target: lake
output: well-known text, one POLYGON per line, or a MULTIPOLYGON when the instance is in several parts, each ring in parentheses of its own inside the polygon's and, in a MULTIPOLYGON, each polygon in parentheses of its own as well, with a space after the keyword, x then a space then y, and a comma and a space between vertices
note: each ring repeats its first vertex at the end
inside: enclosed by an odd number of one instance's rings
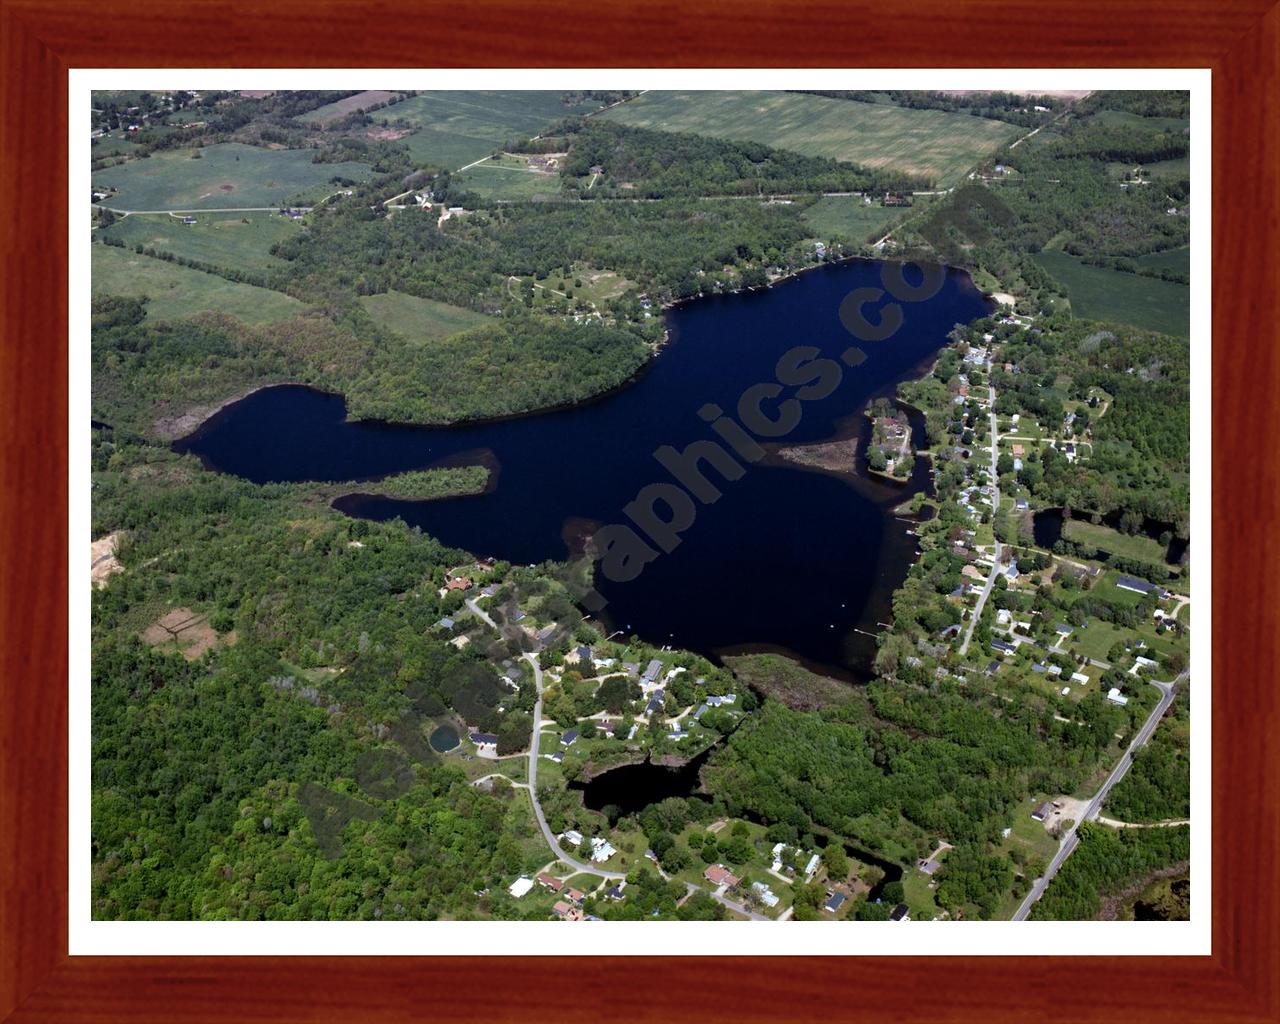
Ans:
MULTIPOLYGON (((882 263, 851 261, 822 267, 762 290, 692 301, 666 312, 671 341, 632 383, 604 397, 567 409, 499 421, 438 428, 347 421, 343 398, 292 385, 264 389, 220 411, 175 448, 197 454, 208 467, 257 481, 357 481, 435 465, 485 461, 495 472, 487 494, 432 502, 411 502, 356 494, 334 503, 347 514, 383 521, 398 517, 455 547, 525 565, 569 556, 568 539, 589 524, 627 524, 623 509, 649 484, 672 484, 672 474, 654 457, 658 448, 719 440, 698 412, 711 403, 734 417, 746 389, 775 381, 779 358, 795 345, 814 346, 825 359, 838 360, 855 342, 839 318, 840 303, 854 288, 879 288, 882 263)), ((708 654, 774 649, 844 678, 866 679, 875 648, 873 635, 890 614, 890 598, 917 553, 910 524, 891 513, 919 484, 898 485, 860 473, 844 477, 797 466, 771 455, 728 481, 704 461, 698 466, 721 497, 697 510, 675 545, 626 583, 596 577, 607 606, 599 616, 608 628, 708 654)), ((902 304, 903 324, 888 340, 859 342, 866 361, 842 370, 838 386, 826 396, 797 403, 802 416, 777 443, 810 443, 863 434, 865 403, 927 367, 954 325, 988 314, 990 306, 965 273, 948 269, 941 290, 929 300, 902 304)), ((775 400, 762 403, 768 418, 780 418, 775 400)), ((873 323, 884 300, 865 307, 873 323)), ((777 400, 797 392, 793 384, 777 400)))

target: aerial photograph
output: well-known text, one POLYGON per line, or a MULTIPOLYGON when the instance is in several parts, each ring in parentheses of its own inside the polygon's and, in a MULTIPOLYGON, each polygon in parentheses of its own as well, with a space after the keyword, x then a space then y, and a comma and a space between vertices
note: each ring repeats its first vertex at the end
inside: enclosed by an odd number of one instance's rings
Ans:
POLYGON ((1191 99, 1188 91, 737 91, 559 90, 93 91, 88 259, 91 312, 91 852, 91 913, 94 921, 1188 921, 1191 901, 1191 99))

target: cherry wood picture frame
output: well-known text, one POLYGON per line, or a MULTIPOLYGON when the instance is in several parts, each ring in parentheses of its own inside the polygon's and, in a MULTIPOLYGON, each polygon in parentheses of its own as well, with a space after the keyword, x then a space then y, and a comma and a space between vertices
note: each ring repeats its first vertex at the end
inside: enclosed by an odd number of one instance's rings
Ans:
POLYGON ((316 0, 140 2, 0 0, 0 209, 4 260, 0 386, 4 446, 0 473, 0 1020, 17 1022, 386 1021, 449 1017, 502 1021, 929 1021, 1280 1021, 1280 895, 1277 890, 1277 700, 1280 411, 1276 249, 1280 199, 1280 7, 1263 0, 1032 3, 1027 0, 921 0, 915 4, 809 0, 774 5, 748 0, 726 7, 656 2, 450 4, 316 0), (1208 957, 1012 957, 719 959, 660 957, 568 958, 70 957, 67 952, 68 498, 67 72, 70 67, 1209 67, 1213 93, 1213 538, 1213 950, 1208 957))

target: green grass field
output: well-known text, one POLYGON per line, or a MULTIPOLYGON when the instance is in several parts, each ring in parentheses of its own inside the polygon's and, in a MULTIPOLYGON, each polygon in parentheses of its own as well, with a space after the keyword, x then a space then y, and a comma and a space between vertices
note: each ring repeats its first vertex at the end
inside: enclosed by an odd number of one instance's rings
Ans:
POLYGON ((287 262, 269 254, 270 247, 302 229, 298 223, 274 213, 247 213, 243 214, 196 214, 196 225, 184 225, 179 218, 168 215, 129 215, 101 232, 104 236, 121 239, 131 248, 138 243, 162 251, 219 266, 268 271, 285 266, 287 262))
POLYGON ((1044 251, 1036 255, 1035 260, 1066 289, 1074 314, 1085 318, 1118 322, 1177 336, 1189 336, 1189 287, 1184 285, 1083 264, 1065 253, 1044 251))
POLYGON ((218 276, 112 246, 93 244, 92 249, 92 295, 148 296, 147 315, 156 320, 185 318, 207 309, 222 312, 248 323, 263 323, 286 319, 302 311, 305 304, 284 294, 251 285, 231 282, 218 276))
POLYGON ((363 297, 359 300, 378 325, 401 336, 412 344, 424 344, 490 322, 490 317, 459 307, 394 291, 363 297))
POLYGON ((1091 115, 1089 119, 1108 126, 1130 128, 1141 128, 1173 132, 1179 132, 1189 126, 1188 119, 1153 116, 1149 117, 1129 111, 1121 111, 1109 109, 1102 109, 1091 115))
POLYGON ((807 155, 831 157, 843 161, 926 176, 946 186, 955 182, 983 157, 1021 134, 1016 126, 966 115, 833 99, 811 95, 774 92, 708 91, 704 92, 649 92, 600 116, 622 123, 668 131, 689 132, 742 141, 753 141, 807 155))
POLYGON ((375 112, 375 120, 393 122, 404 120, 418 128, 403 140, 416 160, 450 169, 457 169, 489 154, 514 138, 535 135, 568 114, 588 112, 594 106, 567 106, 561 101, 562 93, 550 91, 427 91, 375 112))
POLYGON ((1130 535, 1101 524, 1096 525, 1086 520, 1071 519, 1065 524, 1063 532, 1068 539, 1108 552, 1158 565, 1165 562, 1165 548, 1156 540, 1144 534, 1130 535))
POLYGON ((370 166, 359 162, 313 163, 311 150, 270 150, 233 143, 223 143, 199 149, 162 150, 143 160, 136 160, 93 173, 93 187, 112 186, 120 191, 104 204, 118 210, 213 210, 231 208, 278 206, 298 195, 315 200, 337 189, 329 183, 334 176, 355 180, 368 178, 370 166))
POLYGON ((1155 269, 1168 269, 1186 273, 1190 273, 1190 252, 1189 247, 1182 247, 1177 249, 1151 253, 1135 258, 1134 262, 1146 268, 1155 269))
POLYGON ((554 199, 560 197, 560 177, 556 174, 542 174, 512 166, 485 162, 453 177, 454 184, 478 194, 483 200, 495 202, 528 201, 554 199))
POLYGON ((862 243, 882 236, 890 223, 911 211, 876 204, 866 205, 862 197, 854 196, 828 196, 820 199, 803 212, 803 218, 816 234, 823 238, 838 238, 855 243, 862 243))

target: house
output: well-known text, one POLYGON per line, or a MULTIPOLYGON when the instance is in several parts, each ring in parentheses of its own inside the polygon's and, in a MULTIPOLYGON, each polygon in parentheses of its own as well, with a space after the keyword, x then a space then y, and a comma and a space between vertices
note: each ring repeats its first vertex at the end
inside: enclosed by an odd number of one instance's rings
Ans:
POLYGON ((518 624, 523 621, 528 616, 524 612, 517 607, 511 613, 509 617, 510 622, 514 624, 518 624))
POLYGON ((579 731, 576 727, 565 731, 561 736, 560 742, 563 746, 568 747, 578 740, 579 735, 579 731))
POLYGON ((1052 803, 1048 801, 1044 801, 1035 807, 1031 813, 1031 818, 1036 821, 1044 821, 1053 811, 1053 807, 1052 803))
POLYGON ((989 642, 993 650, 1006 655, 1016 653, 1016 645, 1003 640, 996 639, 989 642))
POLYGON ((1089 676, 1079 672, 1073 672, 1070 678, 1071 682, 1083 685, 1089 684, 1089 676))
POLYGON ((1032 673, 1044 674, 1046 670, 1046 666, 1042 663, 1036 663, 1031 666, 1032 673))
POLYGON ((1016 561, 1010 563, 1004 573, 1007 579, 1014 582, 1019 576, 1019 572, 1016 561))
POLYGON ((1021 458, 1025 453, 1023 445, 1019 443, 1014 443, 1011 447, 1011 454, 1017 458, 1021 458))
POLYGON ((572 903, 576 905, 581 905, 585 898, 585 894, 573 887, 564 888, 564 896, 572 903))
POLYGON ((493 597, 498 591, 500 587, 496 584, 489 584, 480 590, 480 596, 485 597, 493 597))
POLYGON ((439 626, 447 630, 452 630, 455 626, 455 620, 450 617, 444 617, 436 624, 439 626))
POLYGON ((739 879, 721 864, 715 864, 706 868, 704 872, 704 878, 712 884, 718 887, 723 885, 732 888, 737 886, 739 879))
POLYGON ((1066 686, 1061 689, 1060 693, 1063 697, 1069 695, 1070 691, 1070 687, 1066 686))
POLYGON ((537 883, 554 892, 560 892, 564 886, 564 882, 546 873, 540 873, 536 878, 537 883))
POLYGON ((182 219, 182 223, 185 225, 195 225, 197 222, 196 218, 191 216, 184 216, 182 219))
POLYGON ((899 904, 894 907, 890 914, 889 920, 895 922, 910 921, 909 909, 906 904, 899 904))
POLYGON ((810 880, 816 872, 817 868, 820 863, 820 854, 814 853, 806 864, 804 871, 806 881, 810 880))
POLYGON ((557 764, 562 764, 564 757, 564 752, 558 750, 553 753, 543 755, 545 758, 557 764))
POLYGON ((673 741, 680 741, 688 737, 690 734, 681 727, 678 726, 668 734, 668 738, 673 741))
POLYGON ((662 662, 657 659, 652 659, 648 665, 641 680, 642 684, 652 684, 655 680, 662 667, 662 662))
POLYGON ((617 852, 607 840, 600 837, 593 837, 591 841, 591 860, 597 862, 605 862, 617 852))
POLYGON ((602 719, 596 724, 597 731, 611 737, 615 735, 616 731, 616 723, 608 719, 602 719))
POLYGON ((604 898, 614 901, 621 901, 624 897, 624 893, 625 881, 621 881, 604 891, 604 898))
POLYGON ((465 590, 470 589, 471 585, 470 579, 463 577, 455 577, 450 579, 446 582, 445 591, 465 590))
POLYGON ((470 638, 465 635, 461 635, 450 641, 450 644, 459 650, 461 650, 470 644, 470 638))
POLYGON ((521 876, 514 881, 508 889, 510 895, 516 898, 520 898, 527 894, 534 886, 534 882, 527 877, 521 876))
POLYGON ((1015 501, 1015 511, 1024 511, 1028 510, 1029 506, 1027 499, 1023 498, 1017 498, 1015 501))
POLYGON ((584 838, 582 834, 576 830, 567 830, 560 838, 566 839, 575 847, 580 846, 583 842, 584 838))
POLYGON ((553 906, 552 911, 555 915, 563 920, 576 921, 581 919, 581 913, 578 909, 563 901, 557 901, 553 906))
POLYGON ((833 892, 823 906, 824 910, 834 914, 838 912, 845 902, 847 898, 846 894, 839 892, 833 892))
POLYGON ((1118 688, 1113 687, 1108 691, 1107 700, 1112 703, 1121 706, 1125 706, 1128 702, 1128 698, 1124 696, 1118 688))
POLYGON ((480 753, 496 752, 496 746, 498 738, 495 734, 473 733, 469 735, 471 741, 477 748, 480 753))
POLYGON ((1060 676, 1062 672, 1061 666, 1054 664, 1050 664, 1047 668, 1047 674, 1053 676, 1060 676))
POLYGON ((985 674, 989 676, 993 676, 997 673, 1001 666, 1000 662, 993 660, 986 666, 985 674))
POLYGON ((997 609, 997 623, 1000 625, 1008 625, 1012 620, 1012 612, 1007 609, 997 609))
POLYGON ((1059 623, 1054 626, 1055 633, 1063 637, 1068 637, 1073 631, 1073 627, 1067 624, 1059 623))
POLYGON ((1150 582, 1125 575, 1120 575, 1116 581, 1117 588, 1144 594, 1155 594, 1161 599, 1166 599, 1169 595, 1169 591, 1150 582))
POLYGON ((1021 458, 1015 457, 1013 460, 1013 468, 1015 472, 1020 471, 1023 467, 1023 463, 1021 458))
POLYGON ((752 883, 751 887, 753 891, 757 893, 761 903, 770 908, 775 907, 779 901, 779 897, 771 891, 771 888, 765 883, 757 881, 752 883))
POLYGON ((693 713, 692 718, 697 722, 707 710, 709 706, 705 703, 702 703, 693 713))
POLYGON ((591 663, 592 659, 592 651, 590 647, 585 645, 577 647, 577 654, 580 662, 587 663, 591 663))
POLYGON ((648 716, 654 714, 661 710, 663 706, 664 691, 660 690, 656 690, 649 701, 646 705, 645 712, 648 716))

